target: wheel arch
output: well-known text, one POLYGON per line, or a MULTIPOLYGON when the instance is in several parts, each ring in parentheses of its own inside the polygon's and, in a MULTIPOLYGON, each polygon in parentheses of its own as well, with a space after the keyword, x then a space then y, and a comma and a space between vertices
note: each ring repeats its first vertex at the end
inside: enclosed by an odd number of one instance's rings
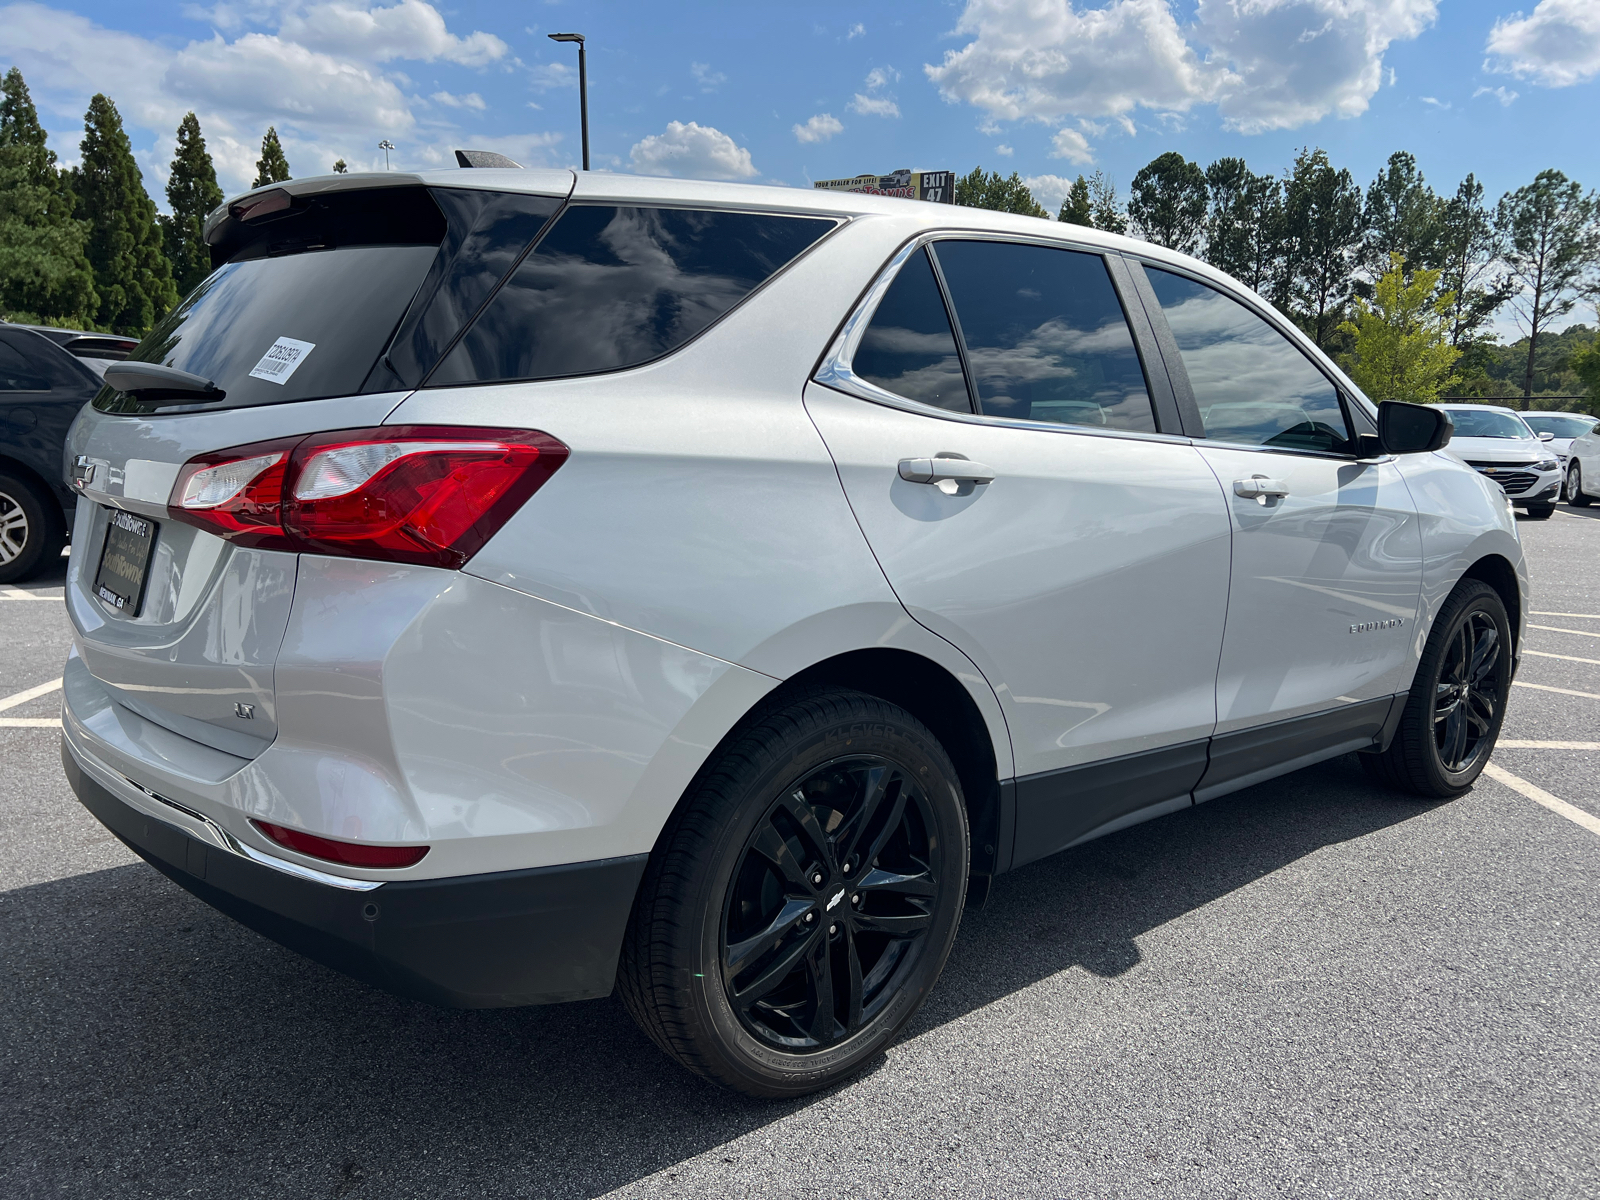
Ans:
POLYGON ((11 474, 34 486, 47 499, 52 503, 64 522, 67 518, 56 488, 36 469, 23 460, 7 453, 0 452, 0 474, 11 474))
POLYGON ((1524 616, 1522 605, 1523 599, 1516 570, 1508 560, 1499 554, 1490 553, 1476 560, 1461 576, 1461 580, 1472 579, 1485 583, 1498 593, 1506 607, 1519 655, 1524 616))

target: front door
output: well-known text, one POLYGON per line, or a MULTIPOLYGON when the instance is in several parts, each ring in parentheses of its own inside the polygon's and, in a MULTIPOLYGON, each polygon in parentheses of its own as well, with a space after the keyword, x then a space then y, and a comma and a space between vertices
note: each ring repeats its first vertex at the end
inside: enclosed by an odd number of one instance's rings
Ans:
POLYGON ((1016 863, 1044 856, 1109 823, 1164 804, 1183 806, 1206 763, 1205 742, 1215 724, 1215 687, 1228 584, 1229 522, 1216 478, 1193 446, 1158 432, 1138 354, 1102 257, 1070 250, 987 241, 942 241, 909 257, 876 310, 850 365, 855 396, 812 383, 806 404, 835 459, 849 500, 887 576, 912 617, 959 647, 980 667, 1000 698, 1013 742, 1017 774, 1016 863), (958 323, 953 330, 943 295, 949 295, 958 323))
POLYGON ((1408 688, 1420 651, 1418 624, 1422 571, 1420 528, 1408 490, 1392 460, 1359 458, 1337 386, 1304 354, 1254 310, 1210 285, 1153 267, 1146 272, 1177 344, 1207 436, 1195 443, 1222 486, 1235 530, 1230 595, 1218 682, 1218 738, 1199 800, 1279 769, 1287 759, 1326 757, 1335 750, 1368 744, 1389 713, 1389 697, 1408 688))

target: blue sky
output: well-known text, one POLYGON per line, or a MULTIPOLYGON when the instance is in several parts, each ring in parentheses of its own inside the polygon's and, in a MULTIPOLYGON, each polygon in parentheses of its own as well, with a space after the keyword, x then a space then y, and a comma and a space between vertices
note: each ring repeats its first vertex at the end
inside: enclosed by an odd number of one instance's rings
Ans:
POLYGON ((340 156, 356 168, 382 165, 381 138, 396 143, 395 167, 446 165, 455 146, 498 149, 527 164, 575 165, 578 149, 575 49, 548 42, 545 33, 572 28, 589 37, 591 140, 595 167, 809 186, 809 180, 903 167, 1018 170, 1051 207, 1072 175, 1102 168, 1123 189, 1141 164, 1171 148, 1203 163, 1223 154, 1241 155, 1258 171, 1282 172, 1300 146, 1320 145, 1365 184, 1393 149, 1410 149, 1440 191, 1475 171, 1493 198, 1553 165, 1591 186, 1600 184, 1595 118, 1600 91, 1600 0, 1541 0, 1519 12, 1509 0, 1044 0, 943 3, 675 4, 620 2, 426 3, 422 0, 227 0, 214 4, 81 2, 0 4, 0 66, 21 66, 63 161, 73 161, 88 96, 103 89, 121 108, 151 192, 159 200, 178 118, 196 109, 228 191, 247 187, 266 125, 278 126, 295 176, 323 173, 340 156))

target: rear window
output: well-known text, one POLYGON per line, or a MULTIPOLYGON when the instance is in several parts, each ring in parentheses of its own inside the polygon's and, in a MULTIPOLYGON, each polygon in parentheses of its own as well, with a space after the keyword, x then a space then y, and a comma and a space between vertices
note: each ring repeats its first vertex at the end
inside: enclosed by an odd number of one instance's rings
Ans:
POLYGON ((294 204, 257 220, 235 220, 222 227, 214 254, 229 257, 128 356, 134 360, 158 362, 210 379, 227 394, 222 401, 192 407, 168 399, 149 405, 105 387, 94 402, 101 411, 130 413, 198 407, 207 409, 255 406, 417 386, 558 209, 564 198, 466 189, 386 188, 294 199, 294 204))
POLYGON ((830 219, 715 211, 597 205, 571 205, 508 278, 426 383, 437 386, 582 375, 639 365, 672 352, 703 331, 837 224, 830 219))

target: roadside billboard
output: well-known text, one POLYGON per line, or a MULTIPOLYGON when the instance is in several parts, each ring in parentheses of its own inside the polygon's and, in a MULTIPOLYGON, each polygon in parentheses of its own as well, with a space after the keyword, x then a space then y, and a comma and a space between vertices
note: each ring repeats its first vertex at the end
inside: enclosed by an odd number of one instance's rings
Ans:
POLYGON ((899 197, 939 203, 954 203, 954 174, 950 171, 920 171, 898 170, 886 175, 866 174, 851 178, 816 181, 813 188, 899 197))

